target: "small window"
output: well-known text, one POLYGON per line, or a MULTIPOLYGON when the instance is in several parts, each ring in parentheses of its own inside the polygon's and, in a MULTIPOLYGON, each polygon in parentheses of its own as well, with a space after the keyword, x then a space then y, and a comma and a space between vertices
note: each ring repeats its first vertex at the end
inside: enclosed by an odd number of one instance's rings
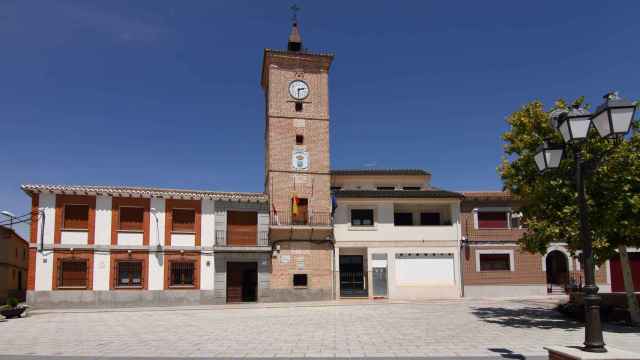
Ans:
POLYGON ((144 208, 140 207, 119 207, 119 229, 124 230, 143 231, 144 208))
POLYGON ((421 224, 422 225, 428 226, 433 225, 439 225, 441 224, 440 219, 440 213, 434 212, 424 212, 420 214, 421 224))
POLYGON ((343 188, 340 186, 333 186, 329 189, 333 192, 334 191, 339 191, 343 188))
POLYGON ((510 255, 506 253, 502 254, 479 254, 480 264, 480 271, 508 271, 511 269, 510 264, 510 255))
POLYGON ((195 285, 194 278, 194 262, 171 262, 170 271, 170 286, 175 287, 192 287, 195 285))
POLYGON ((403 186, 403 190, 407 190, 416 191, 420 190, 420 187, 409 186, 405 186, 404 188, 403 186))
POLYGON ((295 105, 295 111, 298 112, 302 112, 303 110, 303 103, 301 102, 296 102, 295 105))
POLYGON ((391 186, 379 186, 378 185, 377 190, 382 191, 386 191, 395 190, 395 187, 391 186))
POLYGON ((372 226, 374 222, 373 217, 373 209, 351 209, 351 224, 354 226, 372 226))
POLYGON ((294 274, 293 277, 293 286, 296 287, 307 287, 307 284, 308 278, 307 274, 294 274))
POLYGON ((413 225, 413 218, 412 213, 394 213, 394 225, 399 226, 409 226, 413 225))
POLYGON ((121 261, 117 263, 117 287, 122 288, 142 288, 143 284, 142 275, 142 261, 121 261))
POLYGON ((480 211, 477 213, 478 221, 478 229, 504 229, 508 228, 508 221, 507 223, 508 216, 508 212, 484 211, 480 211))
POLYGON ((303 145, 304 143, 304 135, 296 135, 296 145, 303 145))
POLYGON ((58 288, 70 288, 85 289, 87 286, 87 261, 77 261, 62 261, 60 265, 58 277, 58 288))
POLYGON ((83 230, 88 229, 89 205, 75 205, 69 204, 64 206, 64 210, 63 225, 64 229, 76 229, 83 230))
POLYGON ((195 209, 172 209, 172 231, 177 232, 195 232, 195 209))

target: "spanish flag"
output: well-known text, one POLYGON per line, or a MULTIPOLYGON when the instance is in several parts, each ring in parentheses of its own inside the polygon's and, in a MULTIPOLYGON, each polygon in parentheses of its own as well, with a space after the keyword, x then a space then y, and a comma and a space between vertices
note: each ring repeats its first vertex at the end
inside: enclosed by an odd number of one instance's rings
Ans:
POLYGON ((299 207, 298 209, 299 202, 299 198, 296 196, 295 195, 292 199, 292 214, 293 216, 297 216, 299 212, 299 207))

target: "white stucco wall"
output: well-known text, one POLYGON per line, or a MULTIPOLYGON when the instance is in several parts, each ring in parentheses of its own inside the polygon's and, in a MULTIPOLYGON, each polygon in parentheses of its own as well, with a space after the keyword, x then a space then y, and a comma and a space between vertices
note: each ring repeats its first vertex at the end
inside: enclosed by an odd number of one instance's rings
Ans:
POLYGON ((99 245, 103 246, 110 245, 111 241, 111 219, 112 201, 112 197, 108 196, 97 196, 96 199, 95 222, 95 245, 99 245))
POLYGON ((93 290, 109 290, 110 262, 110 255, 106 252, 95 252, 93 260, 93 290))
MULTIPOLYGON (((387 267, 388 297, 391 299, 398 299, 415 300, 429 298, 453 298, 460 297, 462 293, 459 247, 396 247, 367 248, 368 266, 368 272, 370 277, 374 262, 372 258, 372 254, 376 254, 387 253, 387 267), (435 284, 428 279, 425 279, 423 284, 406 285, 398 283, 396 253, 453 253, 453 273, 454 275, 453 284, 447 285, 443 284, 441 285, 435 284)), ((340 248, 340 254, 344 253, 346 248, 340 248)))
POLYGON ((171 246, 176 246, 191 247, 195 246, 195 234, 186 234, 175 233, 171 234, 171 246))
POLYGON ((117 234, 118 239, 117 240, 117 244, 121 246, 143 246, 143 233, 139 232, 127 232, 119 231, 117 234))
POLYGON ((214 246, 215 242, 215 210, 214 201, 210 199, 205 199, 201 201, 201 247, 210 247, 214 246))
POLYGON ((164 258, 161 252, 157 252, 164 246, 165 210, 165 199, 159 198, 151 198, 150 207, 156 209, 155 216, 153 211, 151 213, 149 235, 150 233, 150 252, 149 256, 148 287, 149 290, 162 290, 164 287, 164 258))
POLYGON ((79 231, 73 230, 75 231, 61 231, 61 239, 60 243, 63 245, 88 245, 88 231, 79 231))
MULTIPOLYGON (((56 195, 49 193, 43 193, 39 195, 39 210, 44 211, 45 215, 44 226, 44 244, 54 244, 55 215, 55 211, 56 195)), ((42 229, 42 217, 39 217, 38 226, 38 243, 39 245, 42 238, 41 227, 42 229)))
POLYGON ((201 264, 200 285, 200 289, 205 290, 213 290, 215 281, 214 276, 215 276, 214 269, 214 257, 213 252, 208 252, 201 255, 200 264, 201 264))
MULTIPOLYGON (((429 226, 394 226, 394 201, 374 199, 373 200, 349 201, 338 201, 338 208, 336 209, 334 233, 336 242, 347 241, 425 241, 457 241, 461 238, 460 219, 459 201, 436 201, 432 199, 422 199, 414 204, 423 204, 427 206, 441 206, 448 207, 451 215, 451 225, 429 226), (352 226, 350 217, 351 209, 374 209, 374 226, 352 226)), ((405 204, 411 203, 411 200, 404 200, 396 202, 405 204)))
POLYGON ((150 215, 150 227, 149 231, 150 237, 150 246, 164 245, 165 214, 165 199, 159 198, 151 198, 150 207, 157 210, 154 214, 153 210, 150 215))
POLYGON ((52 290, 53 270, 53 252, 48 250, 43 251, 45 252, 36 251, 36 266, 35 291, 43 291, 52 290))
POLYGON ((164 258, 161 252, 152 252, 149 254, 148 289, 149 290, 160 290, 164 289, 164 258))

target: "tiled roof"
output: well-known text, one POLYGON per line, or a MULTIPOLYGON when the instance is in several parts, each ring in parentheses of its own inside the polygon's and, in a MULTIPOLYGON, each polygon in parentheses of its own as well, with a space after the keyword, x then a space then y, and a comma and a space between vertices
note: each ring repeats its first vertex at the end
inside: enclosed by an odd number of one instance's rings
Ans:
POLYGON ((99 195, 124 196, 127 197, 154 197, 171 198, 194 199, 209 199, 258 202, 267 202, 267 197, 265 193, 247 192, 225 192, 196 190, 157 188, 145 187, 113 186, 79 185, 58 185, 36 184, 27 184, 21 186, 22 190, 29 194, 33 193, 50 192, 60 194, 99 195))
POLYGON ((433 190, 340 190, 335 192, 336 197, 341 198, 463 198, 463 194, 444 190, 435 189, 433 190))
POLYGON ((428 171, 421 169, 336 169, 331 170, 332 175, 431 175, 428 171))
POLYGON ((508 191, 466 191, 462 192, 466 199, 473 200, 480 200, 484 199, 491 200, 516 200, 512 194, 508 191))

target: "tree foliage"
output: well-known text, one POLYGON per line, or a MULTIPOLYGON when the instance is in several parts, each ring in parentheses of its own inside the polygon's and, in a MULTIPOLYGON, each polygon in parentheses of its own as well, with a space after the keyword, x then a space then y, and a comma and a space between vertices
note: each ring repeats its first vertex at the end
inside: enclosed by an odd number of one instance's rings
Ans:
MULTIPOLYGON (((556 242, 567 243, 572 252, 580 249, 577 197, 575 174, 576 163, 571 148, 565 147, 565 156, 558 169, 539 174, 533 158, 537 148, 546 140, 562 144, 561 134, 552 126, 550 114, 553 110, 566 108, 575 104, 587 107, 582 97, 570 104, 562 100, 557 101, 552 108, 546 110, 541 102, 535 101, 527 104, 507 118, 510 129, 503 134, 504 156, 499 171, 505 188, 524 201, 522 213, 530 231, 521 239, 521 245, 529 251, 544 253, 549 243, 556 242)), ((584 177, 587 196, 588 216, 596 259, 600 263, 611 257, 618 245, 640 246, 640 135, 636 134, 617 144, 613 141, 600 138, 593 128, 586 142, 577 148, 585 159, 599 164, 584 177)), ((636 121, 634 127, 640 126, 636 121)))

